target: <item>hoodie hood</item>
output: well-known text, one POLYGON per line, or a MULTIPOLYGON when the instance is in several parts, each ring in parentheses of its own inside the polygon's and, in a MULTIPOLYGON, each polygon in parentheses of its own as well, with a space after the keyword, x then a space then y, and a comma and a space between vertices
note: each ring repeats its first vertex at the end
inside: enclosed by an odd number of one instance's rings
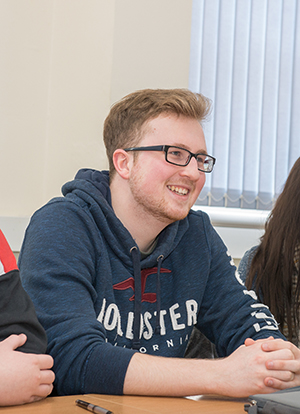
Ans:
POLYGON ((116 216, 111 205, 111 196, 109 184, 109 172, 89 169, 80 169, 76 175, 74 180, 65 184, 62 189, 62 193, 66 198, 70 198, 83 207, 87 207, 92 215, 97 226, 101 231, 109 245, 122 262, 133 269, 135 285, 135 308, 133 349, 139 349, 140 316, 141 312, 141 268, 153 267, 157 267, 156 290, 157 302, 156 325, 156 332, 160 332, 160 308, 161 304, 160 283, 160 269, 163 261, 177 246, 189 226, 187 218, 183 220, 175 222, 166 227, 158 236, 157 244, 153 252, 147 257, 141 261, 139 248, 129 232, 122 223, 116 216))
POLYGON ((99 228, 107 243, 127 266, 132 266, 131 258, 129 253, 132 247, 136 246, 135 242, 128 231, 114 213, 111 204, 111 195, 109 185, 109 175, 108 171, 100 171, 89 169, 83 169, 78 171, 74 180, 65 184, 62 188, 62 192, 64 196, 78 204, 83 208, 88 209, 98 228, 99 228))
MULTIPOLYGON (((126 262, 131 261, 130 251, 134 246, 139 250, 137 245, 129 232, 122 223, 116 216, 111 205, 111 196, 109 184, 109 171, 99 171, 91 169, 80 169, 76 175, 74 180, 67 183, 62 187, 62 192, 65 197, 71 199, 82 206, 88 208, 101 232, 105 237, 107 242, 122 260, 126 262)), ((156 263, 159 255, 166 257, 174 250, 187 230, 189 226, 187 217, 183 220, 175 222, 166 227, 158 236, 158 242, 156 247, 152 253, 142 261, 143 267, 152 266, 156 263)))

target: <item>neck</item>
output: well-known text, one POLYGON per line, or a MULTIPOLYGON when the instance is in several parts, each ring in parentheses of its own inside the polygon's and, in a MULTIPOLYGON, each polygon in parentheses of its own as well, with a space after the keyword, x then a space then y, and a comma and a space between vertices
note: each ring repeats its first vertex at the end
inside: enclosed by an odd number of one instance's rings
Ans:
POLYGON ((113 180, 110 185, 112 205, 114 211, 116 215, 130 233, 141 251, 146 252, 150 249, 158 235, 169 223, 161 222, 154 217, 151 216, 136 204, 132 198, 131 192, 126 187, 127 183, 125 179, 120 183, 116 176, 113 180))

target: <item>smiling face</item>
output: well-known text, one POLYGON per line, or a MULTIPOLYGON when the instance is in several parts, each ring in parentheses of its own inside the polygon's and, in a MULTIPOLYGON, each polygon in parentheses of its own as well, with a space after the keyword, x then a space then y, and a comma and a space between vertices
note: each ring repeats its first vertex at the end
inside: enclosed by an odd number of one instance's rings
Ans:
MULTIPOLYGON (((185 218, 196 200, 205 183, 205 173, 198 170, 196 161, 194 157, 186 167, 173 165, 165 161, 165 152, 140 151, 136 153, 135 158, 132 164, 129 179, 129 184, 132 196, 132 207, 136 214, 148 214, 166 224, 185 218)), ((156 118, 148 122, 145 134, 137 146, 164 145, 170 145, 185 148, 194 153, 206 153, 206 145, 202 127, 197 120, 181 116, 165 115, 156 118)), ((133 153, 129 153, 129 157, 134 157, 133 153)))

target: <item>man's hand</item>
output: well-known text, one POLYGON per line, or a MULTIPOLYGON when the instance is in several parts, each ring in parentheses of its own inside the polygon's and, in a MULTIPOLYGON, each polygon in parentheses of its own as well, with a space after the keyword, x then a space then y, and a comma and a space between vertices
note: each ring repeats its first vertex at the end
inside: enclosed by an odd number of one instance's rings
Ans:
POLYGON ((266 386, 276 389, 284 389, 300 385, 300 351, 296 346, 289 342, 281 339, 275 339, 272 337, 266 339, 255 341, 249 338, 245 340, 245 346, 251 346, 258 343, 260 344, 262 350, 268 354, 268 358, 265 365, 269 371, 267 376, 264 381, 266 386))
POLYGON ((24 344, 27 339, 26 335, 21 334, 19 335, 11 335, 0 343, 0 405, 12 405, 28 403, 42 399, 51 393, 53 386, 52 384, 55 378, 54 373, 50 369, 53 365, 53 358, 49 355, 43 355, 29 354, 17 351, 15 350, 24 344))

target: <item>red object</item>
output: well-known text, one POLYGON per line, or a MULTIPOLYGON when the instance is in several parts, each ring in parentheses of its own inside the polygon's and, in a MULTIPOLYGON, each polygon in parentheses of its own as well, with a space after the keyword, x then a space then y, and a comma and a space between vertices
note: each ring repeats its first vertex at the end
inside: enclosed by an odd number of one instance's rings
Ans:
POLYGON ((10 271, 18 269, 16 259, 4 235, 0 229, 0 275, 6 273, 10 272, 10 271))

